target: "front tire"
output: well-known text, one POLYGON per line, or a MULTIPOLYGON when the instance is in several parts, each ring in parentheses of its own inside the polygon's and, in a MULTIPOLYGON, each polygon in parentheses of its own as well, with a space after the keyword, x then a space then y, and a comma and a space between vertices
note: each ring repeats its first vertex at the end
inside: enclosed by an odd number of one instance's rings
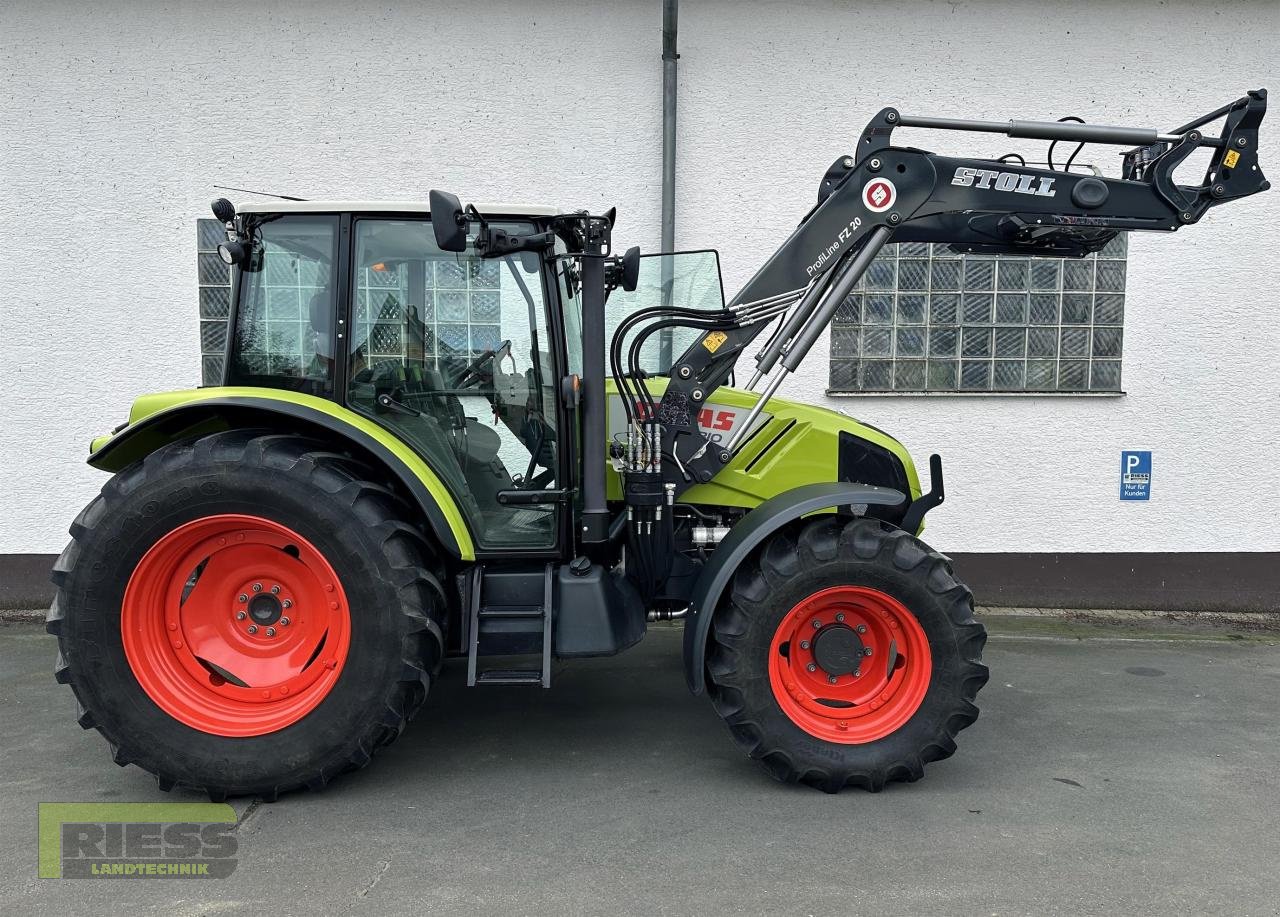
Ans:
POLYGON ((155 775, 162 790, 181 784, 204 790, 215 800, 234 795, 274 796, 299 787, 320 788, 341 772, 364 766, 376 750, 395 739, 422 703, 443 654, 444 593, 432 569, 437 560, 402 499, 371 479, 371 470, 298 436, 235 430, 168 445, 114 476, 71 526, 72 540, 54 567, 55 597, 46 626, 58 639, 57 680, 71 685, 81 708, 80 725, 103 733, 119 765, 134 763, 155 775))
POLYGON ((833 793, 849 784, 877 792, 889 781, 920 779, 925 764, 952 755, 956 734, 976 720, 975 696, 989 676, 980 660, 986 632, 974 619, 971 592, 954 578, 948 560, 909 534, 875 518, 847 519, 829 514, 776 534, 739 569, 713 620, 707 671, 711 699, 738 742, 778 780, 809 784, 833 793))

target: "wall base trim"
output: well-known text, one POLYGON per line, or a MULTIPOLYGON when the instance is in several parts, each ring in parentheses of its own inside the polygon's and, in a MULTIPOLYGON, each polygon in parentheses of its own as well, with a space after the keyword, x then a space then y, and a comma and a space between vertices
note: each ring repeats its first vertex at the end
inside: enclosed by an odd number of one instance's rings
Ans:
POLYGON ((0 609, 29 609, 46 607, 51 603, 54 590, 50 577, 52 567, 58 556, 54 554, 0 554, 0 609))
POLYGON ((1280 612, 1280 552, 1027 553, 959 553, 951 555, 957 576, 973 589, 978 604, 1013 607, 1251 612, 1280 612))
MULTIPOLYGON (((957 575, 973 589, 977 604, 1007 607, 1255 612, 1280 612, 1280 552, 1054 553, 959 553, 951 555, 957 575)), ((0 609, 29 609, 47 607, 54 592, 48 576, 57 554, 0 554, 0 609)))

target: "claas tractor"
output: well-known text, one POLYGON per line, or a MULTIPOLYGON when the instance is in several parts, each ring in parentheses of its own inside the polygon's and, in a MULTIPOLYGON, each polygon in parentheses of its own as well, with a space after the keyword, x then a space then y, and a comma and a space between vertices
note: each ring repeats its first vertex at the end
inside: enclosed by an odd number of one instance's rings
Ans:
POLYGON ((138 397, 121 427, 91 443, 90 466, 112 475, 70 526, 71 541, 52 570, 57 590, 46 624, 58 641, 57 679, 75 691, 81 726, 100 731, 117 761, 218 798, 321 788, 337 775, 361 767, 402 732, 451 655, 474 687, 551 687, 557 660, 615 655, 642 640, 649 621, 683 621, 683 670, 693 694, 706 694, 738 743, 774 777, 830 791, 920 779, 926 764, 952 754, 988 675, 971 593, 945 556, 920 540, 926 514, 944 501, 942 461, 934 454, 923 482, 906 448, 889 434, 844 414, 776 396, 880 251, 891 242, 926 242, 967 253, 1080 258, 1124 232, 1175 233, 1216 206, 1268 189, 1257 159, 1266 95, 1261 89, 1172 131, 1067 122, 955 120, 881 111, 819 181, 816 202, 760 270, 726 304, 715 251, 616 253, 615 213, 470 203, 438 190, 425 202, 214 201, 232 286, 221 385, 138 397), (1124 146, 1119 178, 1007 156, 997 160, 954 158, 891 143, 901 128, 992 132, 1039 141, 1124 146), (1196 152, 1209 161, 1200 184, 1177 184, 1173 172, 1196 152))

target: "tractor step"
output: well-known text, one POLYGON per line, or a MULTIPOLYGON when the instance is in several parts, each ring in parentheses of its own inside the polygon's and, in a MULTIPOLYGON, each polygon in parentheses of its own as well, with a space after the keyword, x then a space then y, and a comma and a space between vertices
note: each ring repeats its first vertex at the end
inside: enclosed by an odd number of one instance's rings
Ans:
POLYGON ((554 565, 546 564, 541 568, 504 568, 488 569, 478 564, 473 568, 466 581, 468 667, 467 686, 485 685, 540 685, 545 688, 550 686, 552 635, 554 565), (480 656, 536 655, 541 657, 540 669, 479 669, 480 656))
POLYGON ((510 685, 536 685, 542 682, 542 672, 535 670, 495 670, 482 671, 477 677, 477 684, 510 685))
POLYGON ((539 617, 543 616, 543 606, 535 605, 491 606, 487 605, 480 608, 479 612, 480 618, 508 618, 539 617))

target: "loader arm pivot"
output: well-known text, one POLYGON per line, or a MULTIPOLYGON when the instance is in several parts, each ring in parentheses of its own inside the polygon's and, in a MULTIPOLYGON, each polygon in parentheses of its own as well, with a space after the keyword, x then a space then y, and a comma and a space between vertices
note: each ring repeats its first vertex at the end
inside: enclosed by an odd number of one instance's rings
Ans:
POLYGON ((652 419, 635 425, 642 444, 628 470, 628 483, 652 500, 664 485, 674 485, 676 493, 710 479, 728 461, 757 414, 788 374, 794 372, 873 258, 888 242, 917 241, 948 243, 960 251, 1079 257, 1098 250, 1121 231, 1171 232, 1198 221, 1211 207, 1269 189, 1257 159, 1259 127, 1266 110, 1266 90, 1257 90, 1173 131, 1059 122, 993 122, 907 116, 890 107, 879 112, 860 135, 857 153, 837 159, 821 182, 817 205, 723 311, 683 321, 706 332, 673 363, 670 382, 652 419), (1028 167, 1006 161, 956 158, 891 145, 893 130, 902 127, 1002 133, 1011 137, 1129 146, 1120 178, 1028 167), (742 351, 777 319, 777 327, 757 355, 751 388, 773 373, 749 419, 728 443, 714 443, 696 424, 699 409, 727 379, 742 351), (1189 155, 1203 147, 1214 151, 1201 183, 1178 185, 1173 174, 1189 155), (1222 118, 1221 134, 1209 137, 1199 128, 1222 118))

